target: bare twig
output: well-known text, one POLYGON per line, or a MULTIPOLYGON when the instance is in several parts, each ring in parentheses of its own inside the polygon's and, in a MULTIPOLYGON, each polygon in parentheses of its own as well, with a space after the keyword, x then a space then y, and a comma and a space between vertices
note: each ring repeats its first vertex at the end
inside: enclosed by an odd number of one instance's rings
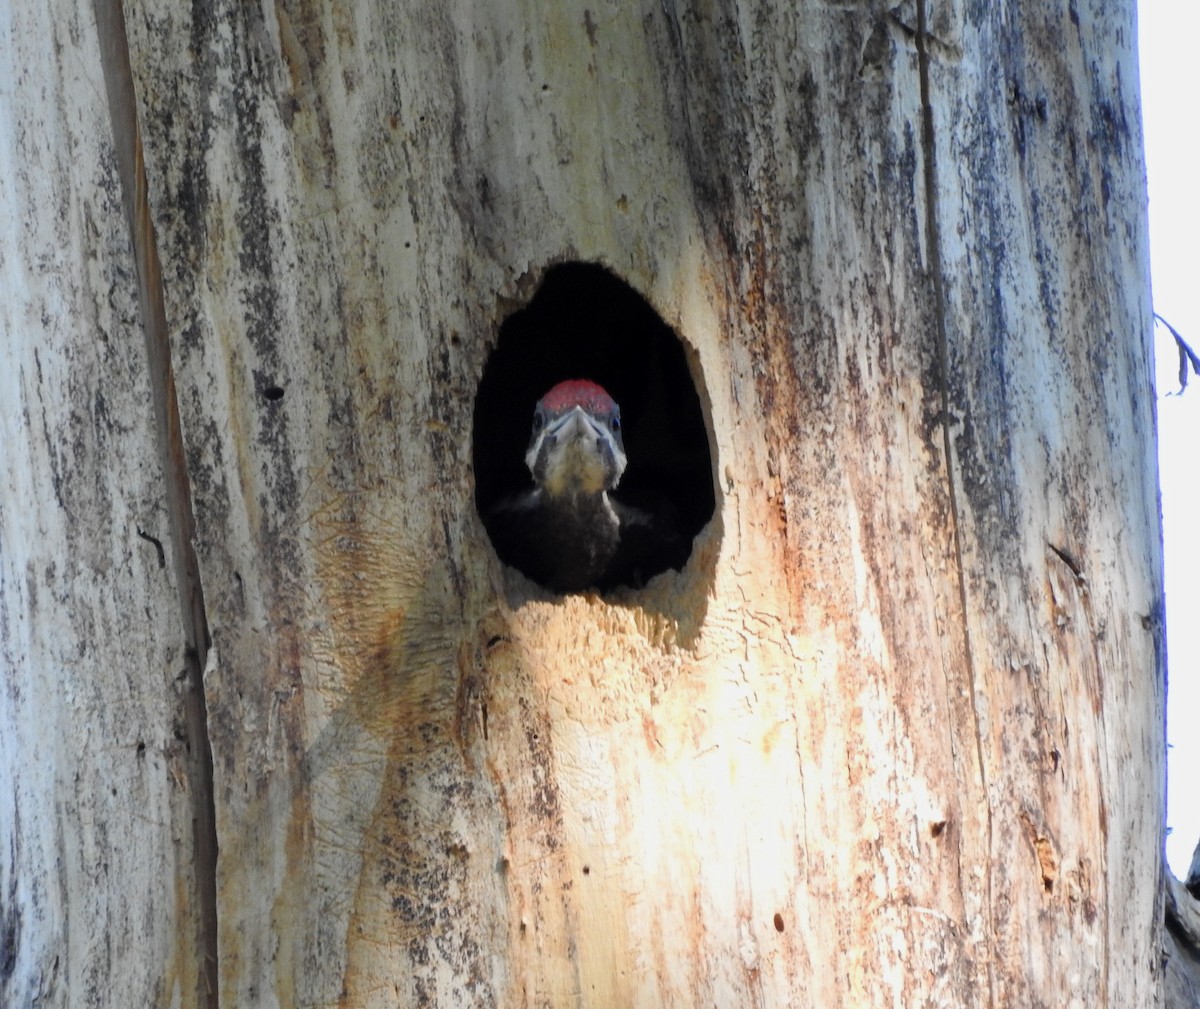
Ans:
POLYGON ((1158 313, 1154 313, 1154 318, 1165 326, 1173 336, 1177 345, 1179 354, 1179 377, 1180 387, 1177 394, 1181 394, 1186 389, 1189 377, 1188 365, 1191 364, 1191 371, 1200 376, 1200 358, 1170 323, 1158 313))

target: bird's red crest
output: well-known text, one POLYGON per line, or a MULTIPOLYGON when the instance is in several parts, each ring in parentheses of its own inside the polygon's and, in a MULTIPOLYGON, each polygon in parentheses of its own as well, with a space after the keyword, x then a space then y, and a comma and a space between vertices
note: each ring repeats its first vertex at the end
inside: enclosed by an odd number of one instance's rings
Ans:
POLYGON ((599 385, 588 380, 570 380, 559 383, 547 392, 540 403, 548 411, 557 414, 579 405, 590 413, 606 413, 612 410, 615 404, 611 396, 599 385))

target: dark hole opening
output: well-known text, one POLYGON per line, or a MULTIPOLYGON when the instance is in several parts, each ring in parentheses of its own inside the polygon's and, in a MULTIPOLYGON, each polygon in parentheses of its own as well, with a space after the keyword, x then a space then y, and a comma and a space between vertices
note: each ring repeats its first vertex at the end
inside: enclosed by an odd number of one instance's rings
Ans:
POLYGON ((703 411, 682 342, 642 296, 603 266, 574 262, 551 267, 531 301, 502 322, 496 346, 484 368, 476 398, 473 431, 473 456, 477 508, 501 560, 550 588, 532 548, 506 534, 501 519, 507 504, 535 487, 525 460, 536 403, 557 383, 579 378, 602 385, 619 407, 627 467, 611 497, 640 513, 661 516, 671 535, 656 538, 662 549, 641 548, 637 563, 616 566, 589 586, 605 590, 622 584, 637 587, 664 570, 682 568, 690 555, 693 539, 714 515, 715 501, 710 450, 703 411))

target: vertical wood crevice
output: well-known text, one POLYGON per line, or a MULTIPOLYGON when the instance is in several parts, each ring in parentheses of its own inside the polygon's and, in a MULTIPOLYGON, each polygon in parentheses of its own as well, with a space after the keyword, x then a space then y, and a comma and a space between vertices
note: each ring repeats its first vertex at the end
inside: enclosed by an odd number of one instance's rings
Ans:
POLYGON ((212 759, 203 679, 210 641, 197 555, 194 546, 195 522, 171 357, 160 263, 149 203, 144 160, 122 0, 94 0, 98 39, 113 135, 114 151, 137 276, 139 306, 146 346, 148 373, 159 458, 165 482, 170 549, 178 588, 185 646, 183 720, 188 752, 189 790, 192 804, 194 895, 196 923, 196 1005, 210 1009, 218 1007, 216 864, 217 848, 212 759))
MULTIPOLYGON (((940 216, 937 185, 936 137, 931 93, 928 16, 926 0, 916 0, 917 26, 915 42, 917 52, 920 96, 927 256, 934 300, 936 350, 939 382, 939 412, 962 628, 963 648, 970 688, 970 699, 979 772, 983 794, 987 839, 987 861, 990 865, 994 848, 994 830, 977 697, 978 684, 969 623, 969 599, 962 544, 961 511, 957 492, 951 427, 953 420, 950 397, 950 365, 941 251, 940 216)), ((988 1004, 995 1006, 994 956, 992 952, 993 914, 992 873, 985 872, 985 901, 989 919, 985 924, 985 935, 989 950, 987 960, 988 1004)))

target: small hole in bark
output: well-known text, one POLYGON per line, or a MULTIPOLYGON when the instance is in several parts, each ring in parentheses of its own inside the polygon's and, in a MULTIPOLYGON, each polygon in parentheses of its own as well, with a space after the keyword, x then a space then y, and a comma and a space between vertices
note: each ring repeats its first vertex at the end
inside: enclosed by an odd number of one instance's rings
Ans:
POLYGON ((136 748, 136 752, 138 757, 143 757, 146 749, 146 745, 143 741, 139 741, 136 748))
POLYGON ((937 821, 930 824, 930 832, 932 837, 936 838, 942 835, 946 827, 946 821, 937 821))
POLYGON ((785 931, 785 926, 783 918, 780 913, 775 913, 773 920, 774 926, 777 931, 781 933, 785 931))
POLYGON ((582 868, 583 875, 590 875, 590 866, 585 864, 582 868))
POLYGON ((686 346, 643 296, 604 266, 573 261, 549 268, 531 300, 502 321, 496 346, 485 365, 475 400, 473 455, 477 509, 500 559, 551 591, 567 592, 641 585, 662 572, 685 567, 694 539, 714 515, 716 501, 706 420, 686 346), (537 404, 550 389, 567 380, 583 380, 601 386, 620 410, 608 423, 618 425, 627 464, 610 496, 621 524, 616 546, 593 552, 579 548, 579 537, 562 535, 563 524, 543 506, 525 457, 531 444, 537 404), (607 557, 582 571, 574 557, 607 557))
POLYGON ((271 385, 263 388, 263 396, 269 401, 274 402, 283 398, 284 394, 284 389, 275 385, 271 385))

